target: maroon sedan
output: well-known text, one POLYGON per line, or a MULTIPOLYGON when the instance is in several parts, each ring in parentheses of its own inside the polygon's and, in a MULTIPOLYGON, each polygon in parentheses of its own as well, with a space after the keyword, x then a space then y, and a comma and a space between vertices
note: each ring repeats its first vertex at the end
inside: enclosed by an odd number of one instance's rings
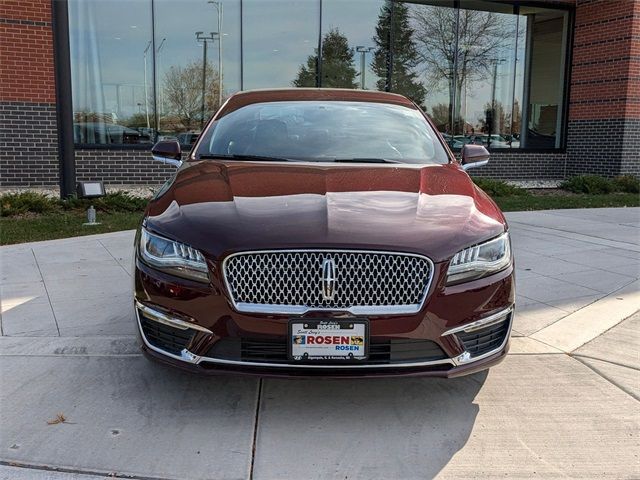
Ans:
POLYGON ((243 92, 230 98, 207 125, 183 164, 178 142, 160 142, 152 149, 154 159, 180 167, 149 204, 135 244, 135 312, 143 350, 155 359, 198 372, 231 372, 276 375, 364 376, 403 375, 454 376, 476 372, 498 363, 506 355, 514 308, 514 267, 506 221, 495 203, 471 181, 465 170, 487 163, 489 155, 483 146, 465 145, 459 164, 424 113, 408 99, 391 93, 344 90, 290 89, 243 92))

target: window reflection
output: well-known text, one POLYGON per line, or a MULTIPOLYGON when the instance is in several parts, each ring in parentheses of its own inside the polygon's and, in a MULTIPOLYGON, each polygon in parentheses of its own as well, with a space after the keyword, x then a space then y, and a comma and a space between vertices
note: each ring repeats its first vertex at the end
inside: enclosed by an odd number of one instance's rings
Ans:
POLYGON ((128 144, 149 143, 153 141, 154 112, 152 32, 151 25, 151 0, 142 0, 134 2, 123 0, 114 0, 107 2, 84 0, 69 0, 69 26, 74 126, 74 142, 82 144, 128 144))
POLYGON ((457 149, 470 142, 493 148, 560 148, 562 131, 568 13, 564 11, 480 0, 322 0, 154 0, 69 0, 70 36, 75 142, 79 144, 148 144, 158 139, 178 139, 185 147, 194 144, 204 124, 228 96, 242 89, 289 87, 359 88, 390 91, 405 95, 424 108, 451 146, 457 149))
POLYGON ((492 5, 489 12, 485 3, 470 0, 461 2, 458 30, 458 52, 456 81, 454 138, 462 143, 472 143, 494 148, 510 148, 514 139, 512 133, 514 77, 518 23, 518 17, 513 14, 513 7, 506 5, 492 5))
MULTIPOLYGON (((458 10, 453 8, 453 2, 429 2, 435 5, 423 4, 406 4, 408 9, 409 28, 413 31, 418 58, 416 69, 419 73, 419 78, 424 90, 424 109, 430 115, 437 127, 443 134, 446 140, 455 147, 461 147, 460 143, 453 140, 452 110, 455 96, 455 69, 456 39, 455 35, 458 19, 458 10)), ((398 74, 394 70, 394 76, 398 74)))
POLYGON ((378 85, 379 89, 385 89, 408 97, 419 105, 423 106, 427 90, 420 80, 417 69, 421 59, 414 28, 411 24, 411 12, 409 6, 405 3, 397 3, 388 1, 382 6, 376 28, 376 35, 374 39, 377 48, 374 57, 374 70, 380 78, 378 85), (387 70, 390 66, 391 73, 390 84, 386 81, 387 70))
POLYGON ((194 143, 204 124, 229 95, 240 89, 239 80, 239 0, 183 0, 179 2, 172 0, 155 0, 156 62, 158 93, 157 99, 158 115, 157 129, 160 139, 177 139, 181 144, 189 146, 194 143))
POLYGON ((320 0, 297 1, 293 0, 243 0, 243 86, 245 90, 260 88, 295 86, 297 79, 303 86, 316 86, 315 78, 317 71, 314 59, 317 55, 320 13, 320 0))
POLYGON ((375 90, 385 89, 384 81, 379 84, 380 78, 376 72, 382 72, 382 79, 386 78, 385 66, 374 71, 374 63, 376 27, 384 1, 356 0, 349 1, 339 0, 324 0, 322 6, 323 46, 322 67, 322 87, 353 88, 375 90))
POLYGON ((564 49, 567 26, 567 12, 529 7, 522 7, 520 11, 522 19, 526 26, 528 61, 525 70, 527 88, 524 89, 523 126, 524 135, 521 146, 532 148, 552 148, 560 146, 560 138, 565 65, 564 49))

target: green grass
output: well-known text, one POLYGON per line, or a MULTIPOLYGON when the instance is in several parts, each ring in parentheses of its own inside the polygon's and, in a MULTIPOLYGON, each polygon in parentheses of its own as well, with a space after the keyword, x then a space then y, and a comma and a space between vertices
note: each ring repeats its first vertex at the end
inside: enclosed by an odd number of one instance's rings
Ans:
POLYGON ((498 197, 493 199, 504 212, 517 211, 525 211, 559 209, 592 208, 615 207, 636 207, 640 206, 640 195, 629 193, 612 193, 608 194, 591 195, 587 194, 551 194, 522 196, 498 197))
POLYGON ((133 229, 137 228, 142 216, 142 212, 132 212, 98 213, 97 220, 102 224, 94 226, 82 226, 86 219, 86 212, 70 212, 66 213, 54 213, 29 217, 0 217, 0 244, 4 245, 53 239, 96 234, 133 229))
POLYGON ((511 185, 503 181, 489 178, 479 177, 472 177, 473 182, 494 199, 500 197, 523 196, 529 195, 528 191, 524 189, 511 185))

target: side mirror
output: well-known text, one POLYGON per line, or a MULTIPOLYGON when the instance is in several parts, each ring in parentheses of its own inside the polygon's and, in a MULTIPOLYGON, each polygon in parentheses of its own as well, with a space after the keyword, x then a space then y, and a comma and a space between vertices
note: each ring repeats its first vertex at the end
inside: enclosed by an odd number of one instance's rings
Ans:
POLYGON ((162 163, 169 164, 178 167, 182 166, 181 156, 182 156, 180 144, 174 140, 170 140, 168 141, 159 141, 152 147, 151 151, 153 159, 162 163))
POLYGON ((461 164, 463 169, 466 170, 483 166, 488 164, 490 155, 487 149, 483 145, 467 144, 462 147, 461 164))

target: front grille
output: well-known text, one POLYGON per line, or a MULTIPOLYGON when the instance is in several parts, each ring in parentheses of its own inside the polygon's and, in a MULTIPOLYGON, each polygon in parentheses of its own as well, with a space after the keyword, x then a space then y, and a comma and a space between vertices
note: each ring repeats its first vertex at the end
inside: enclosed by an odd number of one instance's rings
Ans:
POLYGON ((236 308, 241 311, 283 313, 297 313, 312 309, 349 310, 358 313, 414 313, 419 310, 426 296, 433 273, 433 263, 425 257, 401 253, 382 252, 318 250, 251 252, 232 255, 225 260, 223 269, 228 290, 236 308), (327 260, 336 266, 329 277, 324 266, 327 260), (330 285, 329 296, 325 288, 330 285))
POLYGON ((510 314, 501 323, 495 324, 470 332, 461 332, 457 334, 464 346, 465 350, 469 352, 472 358, 478 356, 496 349, 502 345, 509 330, 509 324, 510 314))
MULTIPOLYGON (((288 363, 286 339, 252 339, 232 337, 228 337, 220 340, 213 345, 207 353, 208 357, 219 359, 260 363, 288 363)), ((379 364, 399 364, 403 363, 442 360, 448 358, 438 344, 429 340, 395 339, 373 341, 369 347, 369 359, 363 363, 374 365, 379 364)))
POLYGON ((190 329, 183 330, 166 325, 147 318, 140 312, 140 322, 143 334, 150 345, 167 352, 175 355, 179 355, 183 349, 187 348, 194 336, 194 330, 190 329))

